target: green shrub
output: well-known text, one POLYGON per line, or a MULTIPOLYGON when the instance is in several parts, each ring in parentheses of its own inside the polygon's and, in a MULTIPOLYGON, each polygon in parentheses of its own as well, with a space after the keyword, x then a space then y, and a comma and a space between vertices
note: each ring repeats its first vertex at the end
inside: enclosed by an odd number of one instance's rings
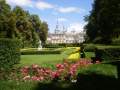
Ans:
POLYGON ((120 36, 119 38, 113 39, 112 44, 115 45, 120 45, 120 36))
POLYGON ((46 48, 58 48, 71 47, 80 47, 80 43, 63 43, 59 44, 47 44, 43 46, 46 48))
POLYGON ((102 40, 102 38, 100 37, 96 37, 93 41, 94 44, 100 44, 102 40))
POLYGON ((94 44, 89 44, 85 46, 84 50, 87 52, 94 52, 94 51, 96 47, 94 44))
POLYGON ((0 39, 0 68, 8 68, 13 65, 17 63, 19 63, 20 59, 20 41, 11 39, 0 39))
POLYGON ((36 51, 38 50, 31 51, 33 50, 29 51, 27 50, 25 51, 21 51, 21 54, 24 55, 37 55, 50 54, 61 54, 62 51, 60 50, 46 50, 36 51))
POLYGON ((108 49, 104 49, 103 52, 103 58, 106 60, 116 60, 120 59, 120 48, 106 48, 108 49))
POLYGON ((58 44, 57 44, 47 44, 43 46, 46 48, 63 48, 66 47, 58 44))

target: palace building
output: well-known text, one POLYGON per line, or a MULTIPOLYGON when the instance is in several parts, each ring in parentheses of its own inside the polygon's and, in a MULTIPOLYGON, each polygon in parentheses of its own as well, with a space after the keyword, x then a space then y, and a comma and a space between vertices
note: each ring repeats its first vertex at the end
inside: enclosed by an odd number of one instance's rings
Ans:
POLYGON ((47 42, 48 44, 52 43, 50 44, 55 44, 68 43, 82 43, 84 41, 84 37, 85 33, 83 32, 79 32, 79 33, 74 31, 74 30, 70 32, 67 32, 67 28, 66 30, 63 26, 63 30, 61 30, 59 29, 59 25, 57 24, 55 29, 54 32, 55 33, 48 33, 47 42))

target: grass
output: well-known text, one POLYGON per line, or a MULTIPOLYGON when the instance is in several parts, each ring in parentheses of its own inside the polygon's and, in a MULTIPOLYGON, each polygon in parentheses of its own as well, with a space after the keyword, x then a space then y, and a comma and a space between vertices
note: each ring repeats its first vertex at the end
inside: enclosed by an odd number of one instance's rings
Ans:
POLYGON ((35 89, 37 85, 37 83, 33 82, 25 82, 11 81, 0 81, 0 90, 35 90, 35 89))
POLYGON ((19 65, 17 66, 22 66, 36 64, 44 66, 50 66, 50 63, 52 65, 53 64, 60 63, 64 62, 62 61, 67 58, 70 54, 76 50, 75 46, 74 48, 69 48, 71 47, 67 48, 63 51, 64 52, 60 54, 56 54, 42 55, 21 55, 21 60, 19 65))
POLYGON ((53 63, 53 64, 57 63, 61 63, 63 61, 63 57, 61 55, 55 54, 53 55, 22 55, 21 57, 20 66, 29 65, 36 64, 40 65, 44 64, 48 64, 53 63))
MULTIPOLYGON (((21 55, 21 60, 19 65, 17 66, 22 66, 36 64, 44 66, 50 66, 50 64, 53 65, 57 63, 62 63, 64 59, 73 60, 79 59, 80 58, 79 53, 79 52, 71 54, 71 53, 77 49, 74 48, 70 48, 66 49, 62 54, 56 54, 42 55, 21 55)), ((92 52, 85 52, 87 60, 88 59, 90 59, 90 57, 94 56, 94 53, 92 52)))
POLYGON ((117 71, 116 66, 109 64, 94 64, 90 66, 89 67, 80 69, 79 72, 83 74, 87 74, 94 73, 102 75, 109 76, 116 78, 117 78, 117 71))

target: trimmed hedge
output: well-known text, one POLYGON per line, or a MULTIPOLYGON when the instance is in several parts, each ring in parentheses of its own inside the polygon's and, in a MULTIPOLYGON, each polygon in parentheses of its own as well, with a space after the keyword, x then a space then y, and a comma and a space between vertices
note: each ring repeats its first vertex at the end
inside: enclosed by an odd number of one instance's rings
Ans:
POLYGON ((94 52, 94 51, 96 47, 94 44, 89 44, 85 46, 84 51, 87 52, 94 52))
POLYGON ((1 38, 0 41, 0 68, 8 68, 17 63, 19 63, 20 59, 20 41, 15 39, 14 40, 12 39, 1 38))
POLYGON ((30 51, 24 50, 26 51, 21 51, 21 54, 24 55, 39 55, 52 54, 61 54, 62 51, 60 50, 56 50, 46 51, 48 50, 40 51, 35 50, 37 51, 34 50, 33 52, 32 50, 30 51))
POLYGON ((104 49, 103 52, 103 58, 106 60, 120 60, 120 48, 106 48, 108 49, 104 49))
POLYGON ((80 47, 81 44, 79 43, 62 43, 60 44, 47 44, 43 46, 46 48, 58 48, 71 47, 80 47))

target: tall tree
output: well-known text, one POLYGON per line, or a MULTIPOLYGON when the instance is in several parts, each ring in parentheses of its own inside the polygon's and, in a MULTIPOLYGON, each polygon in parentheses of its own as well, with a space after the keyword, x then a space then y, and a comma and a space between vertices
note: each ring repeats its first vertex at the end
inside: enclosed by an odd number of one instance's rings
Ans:
POLYGON ((88 23, 85 28, 86 30, 86 31, 88 38, 86 38, 90 41, 96 41, 100 43, 105 43, 105 44, 109 43, 107 44, 111 43, 113 37, 117 37, 120 36, 120 0, 94 0, 93 8, 90 15, 87 20, 88 20, 88 23))
POLYGON ((6 4, 5 0, 0 0, 0 38, 16 38, 21 40, 22 41, 22 45, 23 49, 25 47, 37 47, 40 39, 43 43, 45 43, 47 35, 48 27, 47 23, 43 22, 41 22, 40 17, 39 19, 38 15, 32 15, 27 11, 26 11, 20 7, 18 6, 17 6, 12 9, 10 7, 8 4, 6 4))
POLYGON ((40 29, 41 31, 39 33, 40 38, 43 44, 47 43, 46 42, 48 31, 49 30, 48 25, 46 22, 42 22, 40 29))
MULTIPOLYGON (((11 19, 10 17, 8 21, 8 17, 9 17, 11 13, 11 9, 9 5, 7 4, 6 4, 5 0, 1 0, 0 3, 0 37, 5 37, 10 38, 8 37, 12 38, 10 37, 12 36, 8 35, 8 31, 10 34, 12 31, 8 29, 10 28, 9 25, 9 21, 11 21, 11 19), (7 35, 6 36, 6 34, 7 34, 7 35)), ((12 24, 13 24, 13 23, 12 22, 12 24)))

